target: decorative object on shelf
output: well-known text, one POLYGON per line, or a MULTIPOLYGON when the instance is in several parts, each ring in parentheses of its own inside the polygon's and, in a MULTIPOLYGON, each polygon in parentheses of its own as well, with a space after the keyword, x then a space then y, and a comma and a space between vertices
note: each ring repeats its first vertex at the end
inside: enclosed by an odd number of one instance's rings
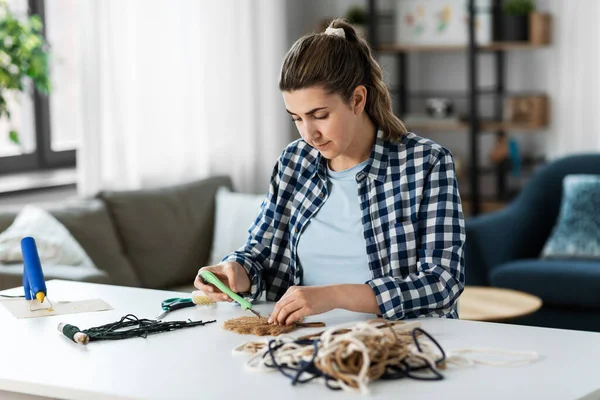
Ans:
POLYGON ((551 34, 550 36, 552 19, 549 13, 534 12, 530 14, 529 27, 529 40, 531 44, 538 45, 542 45, 549 44, 551 40, 551 34))
POLYGON ((534 12, 535 8, 535 4, 533 0, 505 0, 502 6, 502 12, 500 16, 499 31, 496 32, 498 36, 495 40, 502 41, 529 41, 530 14, 534 12))
POLYGON ((450 117, 453 113, 453 104, 451 100, 446 98, 430 98, 426 100, 426 110, 428 115, 432 117, 437 119, 442 118, 446 118, 450 117))
MULTIPOLYGON (((10 121, 11 115, 8 105, 7 96, 19 93, 25 93, 29 91, 26 81, 31 80, 35 89, 40 93, 47 94, 50 90, 50 81, 48 60, 49 54, 49 46, 42 35, 43 25, 39 16, 33 15, 27 18, 18 18, 12 14, 5 0, 0 0, 0 118, 5 117, 10 121)), ((9 132, 9 138, 15 145, 20 145, 19 134, 12 128, 9 132)))
POLYGON ((496 141, 489 155, 490 160, 496 167, 506 162, 509 158, 509 142, 508 138, 506 134, 496 136, 496 141))
MULTIPOLYGON (((396 41, 402 45, 465 45, 468 41, 468 0, 397 0, 396 15, 396 41)), ((490 43, 492 38, 492 7, 491 0, 476 0, 477 15, 475 21, 476 39, 478 44, 482 45, 490 43)))
POLYGON ((366 38, 366 27, 368 20, 368 16, 367 12, 364 7, 358 6, 354 6, 349 8, 345 16, 345 17, 353 26, 358 35, 363 38, 366 38))
POLYGON ((504 131, 496 137, 496 142, 489 155, 489 157, 496 175, 496 199, 499 201, 506 201, 513 196, 514 188, 511 188, 510 180, 507 179, 509 175, 518 179, 521 175, 521 160, 520 149, 517 140, 513 137, 509 137, 504 131))
POLYGON ((520 147, 519 143, 516 139, 511 137, 508 143, 508 152, 510 161, 510 165, 511 175, 515 177, 520 177, 522 173, 522 159, 520 147))
POLYGON ((532 96, 510 96, 505 99, 504 108, 504 118, 506 122, 522 125, 527 128, 540 128, 546 126, 548 123, 548 99, 546 95, 534 95, 532 96))

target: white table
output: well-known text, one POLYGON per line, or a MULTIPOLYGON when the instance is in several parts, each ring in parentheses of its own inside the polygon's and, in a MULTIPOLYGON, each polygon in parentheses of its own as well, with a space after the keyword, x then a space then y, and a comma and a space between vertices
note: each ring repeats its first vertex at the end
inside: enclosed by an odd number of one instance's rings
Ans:
MULTIPOLYGON (((150 336, 146 339, 138 338, 116 341, 98 341, 84 346, 73 343, 59 333, 56 328, 59 322, 74 324, 83 329, 116 321, 125 314, 132 313, 141 318, 155 318, 161 301, 180 293, 53 280, 47 283, 50 300, 78 300, 100 298, 110 303, 115 310, 91 313, 18 320, 0 305, 0 399, 37 399, 41 396, 64 399, 262 399, 361 398, 360 394, 330 391, 321 381, 292 387, 289 380, 278 373, 249 371, 245 366, 246 355, 232 355, 233 348, 256 337, 239 335, 224 330, 221 325, 227 319, 246 314, 240 308, 230 304, 219 304, 214 308, 192 308, 175 311, 166 319, 218 320, 213 324, 150 336)), ((371 383, 369 398, 444 399, 600 399, 600 334, 596 333, 527 327, 460 320, 422 319, 423 328, 435 337, 445 350, 469 347, 492 347, 518 351, 536 351, 544 357, 532 365, 517 367, 495 367, 482 365, 464 369, 454 368, 444 371, 444 381, 426 382, 406 379, 371 383)), ((349 322, 369 319, 373 316, 336 310, 310 319, 326 321, 329 327, 349 322)), ((265 313, 271 311, 273 304, 258 304, 257 309, 265 313)), ((296 331, 301 334, 318 330, 314 328, 296 331)), ((11 289, 3 294, 19 292, 11 289)))

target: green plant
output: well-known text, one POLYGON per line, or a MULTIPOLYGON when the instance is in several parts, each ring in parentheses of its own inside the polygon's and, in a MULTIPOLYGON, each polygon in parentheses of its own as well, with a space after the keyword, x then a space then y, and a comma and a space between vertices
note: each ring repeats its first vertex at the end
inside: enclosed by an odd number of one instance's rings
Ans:
MULTIPOLYGON (((24 92, 28 89, 24 82, 30 79, 33 83, 33 87, 43 94, 48 94, 50 90, 49 61, 49 46, 42 34, 43 25, 39 16, 33 15, 26 18, 16 18, 11 12, 5 0, 0 0, 0 118, 4 116, 10 121, 11 116, 6 97, 10 92, 24 92)), ((16 144, 20 143, 18 133, 12 129, 9 133, 9 139, 16 144)))
POLYGON ((511 16, 525 16, 531 14, 535 9, 535 4, 534 0, 506 0, 503 4, 503 10, 504 14, 511 16))
POLYGON ((358 25, 366 25, 367 21, 367 13, 363 7, 358 6, 354 6, 350 8, 349 9, 346 14, 346 19, 351 23, 358 25))

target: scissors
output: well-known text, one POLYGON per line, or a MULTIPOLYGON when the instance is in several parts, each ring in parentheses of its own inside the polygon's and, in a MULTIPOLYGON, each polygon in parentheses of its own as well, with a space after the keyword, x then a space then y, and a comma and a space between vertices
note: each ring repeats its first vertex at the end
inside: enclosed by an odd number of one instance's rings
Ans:
POLYGON ((157 320, 161 320, 168 313, 175 310, 190 307, 194 307, 195 303, 193 302, 192 298, 170 298, 161 302, 161 306, 163 311, 156 317, 157 320))

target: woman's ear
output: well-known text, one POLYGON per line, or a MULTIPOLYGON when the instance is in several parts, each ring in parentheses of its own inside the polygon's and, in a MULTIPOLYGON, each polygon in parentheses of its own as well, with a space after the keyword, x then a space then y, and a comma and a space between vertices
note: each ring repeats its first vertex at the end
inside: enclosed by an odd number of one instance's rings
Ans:
POLYGON ((363 85, 359 85, 354 90, 351 102, 352 109, 355 114, 361 114, 364 109, 366 105, 367 93, 367 88, 363 85))

